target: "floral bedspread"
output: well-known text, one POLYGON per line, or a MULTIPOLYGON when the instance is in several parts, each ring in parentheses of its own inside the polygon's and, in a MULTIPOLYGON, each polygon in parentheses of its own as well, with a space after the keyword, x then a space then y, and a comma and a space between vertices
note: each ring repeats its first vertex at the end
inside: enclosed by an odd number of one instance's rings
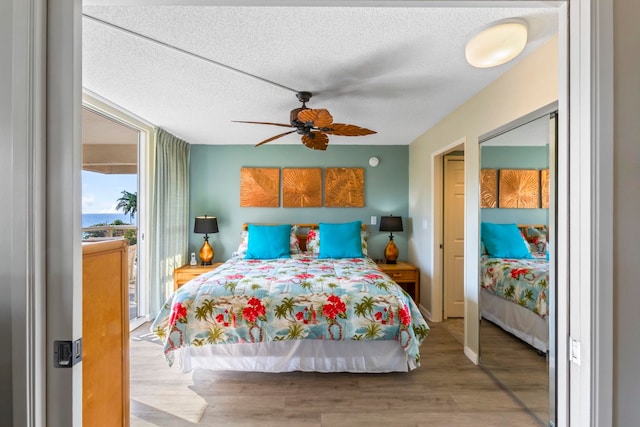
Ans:
POLYGON ((175 350, 187 346, 201 346, 215 344, 307 339, 346 340, 398 340, 417 367, 420 361, 419 347, 428 334, 429 328, 411 297, 376 265, 370 258, 338 259, 318 259, 316 255, 294 254, 291 259, 262 260, 245 260, 239 257, 232 258, 214 270, 196 278, 179 288, 165 303, 150 329, 164 341, 164 352, 170 366, 173 362, 175 350))
POLYGON ((535 257, 531 259, 519 259, 491 258, 486 255, 482 255, 481 270, 481 287, 486 290, 498 296, 513 302, 528 309, 544 318, 548 315, 548 303, 547 298, 549 274, 548 260, 543 256, 535 257))

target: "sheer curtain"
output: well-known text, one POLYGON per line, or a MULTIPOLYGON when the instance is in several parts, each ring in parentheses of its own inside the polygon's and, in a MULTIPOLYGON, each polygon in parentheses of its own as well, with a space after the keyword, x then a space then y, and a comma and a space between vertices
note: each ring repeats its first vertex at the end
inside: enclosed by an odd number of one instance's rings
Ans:
POLYGON ((188 252, 189 222, 189 161, 190 145, 182 140, 162 129, 158 129, 156 134, 155 163, 153 178, 151 201, 150 229, 151 247, 150 256, 149 313, 151 320, 155 317, 167 298, 173 290, 173 270, 187 262, 188 252))

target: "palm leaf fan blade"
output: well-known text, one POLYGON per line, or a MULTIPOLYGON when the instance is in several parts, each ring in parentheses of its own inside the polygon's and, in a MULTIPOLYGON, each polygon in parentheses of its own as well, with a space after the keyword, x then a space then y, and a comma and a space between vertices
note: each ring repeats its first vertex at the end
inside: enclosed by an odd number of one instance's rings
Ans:
POLYGON ((323 129, 324 133, 342 136, 362 136, 366 135, 375 134, 376 131, 350 124, 335 123, 330 126, 330 129, 323 129))
POLYGON ((322 128, 330 126, 333 122, 333 118, 327 109, 305 109, 298 112, 297 116, 299 121, 317 128, 322 128))
POLYGON ((294 130, 279 134, 260 142, 254 146, 257 147, 267 143, 284 136, 295 132, 295 130, 294 130))
POLYGON ((287 127, 292 127, 291 124, 287 124, 270 122, 247 121, 245 121, 231 120, 233 121, 231 122, 241 123, 260 124, 272 125, 276 126, 287 127))
POLYGON ((303 135, 301 139, 302 139, 303 144, 307 147, 311 149, 318 150, 326 150, 329 142, 328 136, 323 133, 319 132, 312 131, 310 135, 303 135))

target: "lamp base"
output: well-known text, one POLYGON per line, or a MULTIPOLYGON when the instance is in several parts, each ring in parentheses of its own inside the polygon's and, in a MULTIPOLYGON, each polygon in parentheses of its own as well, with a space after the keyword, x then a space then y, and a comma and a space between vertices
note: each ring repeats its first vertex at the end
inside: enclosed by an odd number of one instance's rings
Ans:
POLYGON ((399 253, 397 246, 395 244, 391 238, 390 240, 386 247, 385 248, 384 254, 386 261, 387 264, 396 264, 399 253))
POLYGON ((201 261, 201 265, 211 265, 214 257, 214 251, 210 244, 209 245, 208 239, 209 238, 205 237, 203 245, 200 250, 199 252, 199 256, 201 261))

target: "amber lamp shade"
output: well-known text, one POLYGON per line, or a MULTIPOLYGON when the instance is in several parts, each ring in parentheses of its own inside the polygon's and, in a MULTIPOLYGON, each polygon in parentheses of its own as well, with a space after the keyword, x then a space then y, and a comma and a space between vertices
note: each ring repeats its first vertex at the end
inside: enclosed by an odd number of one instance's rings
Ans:
POLYGON ((403 231, 402 218, 394 216, 381 216, 379 231, 386 231, 390 232, 389 238, 389 242, 386 247, 384 253, 385 258, 387 264, 396 264, 398 257, 399 253, 398 249, 393 240, 393 232, 403 231))
POLYGON ((217 233, 218 231, 217 217, 211 217, 204 215, 195 218, 194 233, 205 234, 204 238, 204 242, 200 250, 199 255, 202 265, 211 265, 214 257, 214 251, 208 241, 208 233, 217 233))

